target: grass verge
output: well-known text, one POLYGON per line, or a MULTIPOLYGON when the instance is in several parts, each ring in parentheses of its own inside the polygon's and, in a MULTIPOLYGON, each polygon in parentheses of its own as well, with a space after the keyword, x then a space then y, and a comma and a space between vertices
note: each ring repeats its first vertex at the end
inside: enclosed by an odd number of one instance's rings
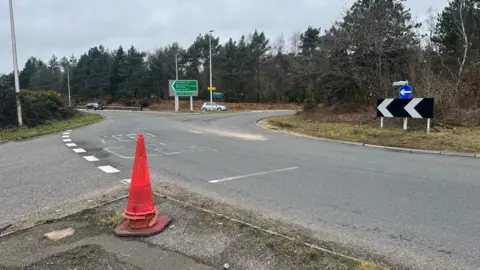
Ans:
POLYGON ((25 127, 9 129, 0 130, 0 141, 9 141, 29 138, 47 134, 61 131, 85 125, 94 123, 99 121, 102 119, 102 115, 87 113, 79 112, 79 114, 67 120, 53 121, 31 128, 27 128, 25 127))
POLYGON ((261 122, 274 129, 282 129, 311 136, 332 139, 395 147, 403 147, 421 149, 464 152, 473 153, 480 153, 480 127, 466 128, 444 129, 440 131, 432 130, 429 136, 425 130, 404 131, 400 129, 380 129, 372 125, 359 125, 343 123, 330 123, 311 121, 302 117, 301 115, 289 115, 287 116, 279 116, 266 119, 261 122))

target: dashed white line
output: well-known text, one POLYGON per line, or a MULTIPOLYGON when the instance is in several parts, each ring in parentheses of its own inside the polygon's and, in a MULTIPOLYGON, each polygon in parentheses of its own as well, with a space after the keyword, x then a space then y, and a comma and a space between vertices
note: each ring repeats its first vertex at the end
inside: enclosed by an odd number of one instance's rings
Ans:
POLYGON ((81 148, 76 148, 72 150, 76 153, 84 153, 87 151, 81 148))
POLYGON ((95 162, 100 160, 94 156, 83 156, 83 158, 90 162, 95 162))
POLYGON ((64 132, 63 135, 70 135, 71 132, 64 132))
POLYGON ((250 174, 236 176, 223 178, 214 180, 208 181, 210 183, 217 183, 221 182, 228 181, 245 178, 262 175, 280 172, 294 170, 299 168, 297 167, 289 167, 291 168, 287 168, 274 170, 262 172, 250 174))
POLYGON ((62 138, 70 138, 70 135, 62 135, 62 138))
POLYGON ((106 173, 116 173, 120 172, 119 170, 109 165, 105 166, 99 166, 98 168, 106 173))
POLYGON ((71 142, 73 140, 69 139, 63 139, 63 142, 71 142))
POLYGON ((69 147, 75 147, 78 145, 74 143, 66 143, 66 146, 69 147))

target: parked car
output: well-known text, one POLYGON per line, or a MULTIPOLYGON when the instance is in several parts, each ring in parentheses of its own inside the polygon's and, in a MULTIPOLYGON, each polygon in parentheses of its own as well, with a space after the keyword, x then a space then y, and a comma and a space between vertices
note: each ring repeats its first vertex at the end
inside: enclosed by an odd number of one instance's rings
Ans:
POLYGON ((103 110, 103 105, 98 103, 89 103, 86 105, 86 109, 88 110, 90 109, 97 110, 103 110))
POLYGON ((207 102, 203 104, 201 108, 202 111, 211 111, 209 110, 226 111, 227 109, 227 107, 223 105, 218 105, 220 104, 207 102))

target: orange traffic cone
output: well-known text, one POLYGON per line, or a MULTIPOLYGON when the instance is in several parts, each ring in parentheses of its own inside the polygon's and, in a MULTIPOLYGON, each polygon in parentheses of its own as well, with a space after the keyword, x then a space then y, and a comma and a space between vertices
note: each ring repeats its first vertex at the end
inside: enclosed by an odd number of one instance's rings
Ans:
POLYGON ((115 232, 116 236, 148 236, 156 234, 162 231, 170 223, 171 219, 166 216, 158 216, 158 212, 154 204, 152 188, 151 187, 150 178, 143 134, 139 134, 138 137, 135 157, 132 174, 127 205, 124 214, 125 221, 116 227, 115 232))

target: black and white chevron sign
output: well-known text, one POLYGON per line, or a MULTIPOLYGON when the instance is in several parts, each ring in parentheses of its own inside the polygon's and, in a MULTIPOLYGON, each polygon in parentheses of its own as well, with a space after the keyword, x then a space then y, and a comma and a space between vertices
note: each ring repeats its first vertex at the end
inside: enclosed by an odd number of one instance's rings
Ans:
POLYGON ((407 99, 389 98, 384 99, 377 99, 377 117, 391 117, 414 118, 433 118, 434 104, 434 98, 419 98, 407 99))

